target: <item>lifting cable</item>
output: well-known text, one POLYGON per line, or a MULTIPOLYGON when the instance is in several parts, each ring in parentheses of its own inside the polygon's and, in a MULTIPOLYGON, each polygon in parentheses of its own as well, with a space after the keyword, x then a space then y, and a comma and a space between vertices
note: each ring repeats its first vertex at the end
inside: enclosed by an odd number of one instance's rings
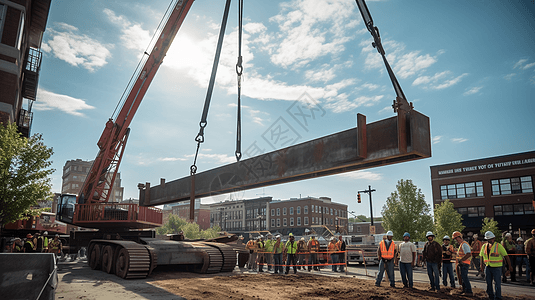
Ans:
POLYGON ((238 34, 238 60, 236 65, 237 81, 238 85, 237 112, 237 120, 236 143, 236 148, 235 155, 238 162, 239 162, 242 156, 241 149, 241 78, 243 71, 241 49, 242 51, 242 30, 243 8, 243 0, 238 0, 238 21, 239 25, 238 34))
MULTIPOLYGON (((204 130, 207 125, 207 117, 214 85, 223 41, 225 31, 227 22, 228 16, 231 0, 227 0, 224 13, 217 46, 210 80, 206 96, 202 115, 201 120, 199 124, 200 128, 199 132, 195 139, 197 143, 196 151, 193 164, 190 168, 190 175, 192 175, 192 187, 194 187, 194 175, 196 174, 197 168, 196 163, 199 151, 200 144, 204 142, 204 130)), ((195 196, 194 195, 194 189, 192 189, 191 195, 195 196)))

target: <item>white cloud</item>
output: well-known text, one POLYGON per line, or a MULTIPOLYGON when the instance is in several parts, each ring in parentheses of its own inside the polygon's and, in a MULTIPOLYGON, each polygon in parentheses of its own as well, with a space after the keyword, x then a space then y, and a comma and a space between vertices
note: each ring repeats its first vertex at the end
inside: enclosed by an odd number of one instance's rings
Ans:
POLYGON ((468 141, 468 139, 464 138, 453 138, 450 140, 454 143, 462 143, 468 141))
POLYGON ((72 115, 77 116, 86 116, 80 111, 90 109, 94 109, 95 107, 89 105, 82 99, 78 99, 70 96, 58 94, 39 88, 38 90, 36 102, 33 106, 34 109, 40 111, 55 110, 59 110, 72 115))
POLYGON ((413 86, 422 85, 423 88, 428 89, 438 90, 450 87, 460 82, 462 78, 468 75, 468 73, 464 73, 454 78, 451 71, 444 71, 431 76, 421 76, 415 79, 412 84, 413 86))
POLYGON ((49 37, 43 44, 42 48, 46 53, 51 53, 56 57, 74 66, 80 66, 92 72, 101 67, 107 64, 107 59, 111 58, 111 53, 109 49, 113 48, 113 45, 105 45, 84 34, 78 33, 78 29, 71 25, 63 23, 56 23, 54 28, 48 28, 47 30, 49 37))
POLYGON ((118 16, 111 10, 106 8, 103 11, 110 21, 115 24, 121 27, 122 34, 120 38, 126 48, 140 51, 145 51, 150 42, 151 36, 150 32, 148 30, 144 30, 141 26, 141 24, 133 23, 128 20, 123 16, 118 16))
POLYGON ((344 173, 336 176, 340 177, 344 179, 357 180, 370 180, 375 181, 382 180, 382 174, 369 171, 352 171, 354 172, 344 173))
POLYGON ((483 87, 481 86, 476 86, 478 87, 473 87, 464 92, 463 95, 466 96, 478 93, 483 87))
POLYGON ((514 73, 511 73, 509 74, 505 76, 504 75, 504 79, 508 80, 509 81, 513 79, 513 77, 514 77, 518 74, 514 73))
POLYGON ((435 144, 439 143, 441 141, 442 137, 443 136, 434 136, 432 139, 432 143, 435 144))

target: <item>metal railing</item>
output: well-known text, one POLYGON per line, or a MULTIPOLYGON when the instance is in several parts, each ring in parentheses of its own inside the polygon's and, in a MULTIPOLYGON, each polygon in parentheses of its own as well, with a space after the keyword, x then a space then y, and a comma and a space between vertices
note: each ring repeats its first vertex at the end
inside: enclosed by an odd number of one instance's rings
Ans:
POLYGON ((118 222, 143 222, 161 224, 163 218, 161 209, 150 207, 143 207, 136 204, 129 203, 125 204, 115 203, 97 203, 93 204, 77 204, 74 223, 93 222, 103 222, 107 221, 118 222))

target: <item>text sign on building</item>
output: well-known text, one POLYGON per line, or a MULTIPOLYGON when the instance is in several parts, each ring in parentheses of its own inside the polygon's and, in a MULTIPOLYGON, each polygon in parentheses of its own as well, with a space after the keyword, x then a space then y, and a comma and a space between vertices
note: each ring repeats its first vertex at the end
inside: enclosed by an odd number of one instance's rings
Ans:
POLYGON ((492 170, 504 167, 507 167, 535 163, 535 158, 530 158, 526 159, 516 160, 495 163, 481 164, 468 167, 457 168, 453 168, 445 170, 439 170, 437 175, 443 175, 466 172, 475 171, 479 170, 480 171, 492 170))
POLYGON ((374 226, 370 226, 370 234, 373 235, 376 233, 376 227, 374 226))

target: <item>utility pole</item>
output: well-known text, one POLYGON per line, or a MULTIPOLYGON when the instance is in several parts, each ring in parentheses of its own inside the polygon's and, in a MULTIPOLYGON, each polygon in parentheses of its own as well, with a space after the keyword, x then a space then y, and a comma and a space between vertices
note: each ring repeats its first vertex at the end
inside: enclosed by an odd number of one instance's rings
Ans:
POLYGON ((371 188, 371 186, 370 184, 368 190, 358 191, 359 195, 361 193, 367 193, 369 195, 370 205, 371 225, 372 226, 374 226, 373 217, 372 199, 372 192, 375 192, 376 190, 371 188))

